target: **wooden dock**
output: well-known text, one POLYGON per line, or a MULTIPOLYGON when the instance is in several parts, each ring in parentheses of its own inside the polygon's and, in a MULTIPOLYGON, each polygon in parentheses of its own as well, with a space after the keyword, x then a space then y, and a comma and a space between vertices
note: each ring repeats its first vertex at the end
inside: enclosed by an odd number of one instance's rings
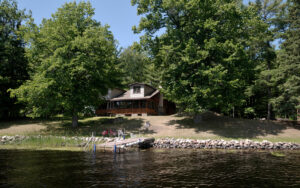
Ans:
POLYGON ((107 152, 105 151, 119 153, 123 153, 126 151, 131 150, 135 150, 141 148, 143 148, 142 149, 151 147, 154 142, 155 139, 153 138, 130 138, 128 139, 110 142, 105 143, 96 145, 96 150, 98 151, 102 151, 107 152))

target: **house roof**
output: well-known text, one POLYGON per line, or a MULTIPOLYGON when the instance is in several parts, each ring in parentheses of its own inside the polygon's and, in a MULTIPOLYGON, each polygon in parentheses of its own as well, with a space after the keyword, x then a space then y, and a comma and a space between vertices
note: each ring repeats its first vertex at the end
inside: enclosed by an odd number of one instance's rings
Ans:
MULTIPOLYGON (((155 89, 152 93, 146 96, 142 97, 133 97, 135 98, 130 97, 130 90, 127 91, 119 96, 109 100, 110 101, 115 101, 130 100, 138 100, 149 99, 153 97, 154 96, 159 93, 159 90, 155 89)), ((135 84, 130 84, 133 85, 135 84)))
POLYGON ((152 86, 144 83, 135 82, 137 83, 133 83, 128 86, 137 85, 144 85, 153 89, 155 90, 157 89, 152 86))

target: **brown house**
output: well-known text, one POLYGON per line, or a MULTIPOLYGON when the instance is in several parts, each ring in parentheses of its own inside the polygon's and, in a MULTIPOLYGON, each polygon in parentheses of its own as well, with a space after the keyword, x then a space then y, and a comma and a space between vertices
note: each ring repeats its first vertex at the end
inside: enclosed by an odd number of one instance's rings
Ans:
POLYGON ((96 112, 97 115, 146 115, 171 114, 175 113, 176 109, 175 104, 164 99, 162 95, 159 90, 149 85, 141 83, 136 83, 129 85, 130 89, 126 91, 121 89, 117 89, 109 90, 107 96, 105 97, 107 102, 99 107, 99 108, 96 112))

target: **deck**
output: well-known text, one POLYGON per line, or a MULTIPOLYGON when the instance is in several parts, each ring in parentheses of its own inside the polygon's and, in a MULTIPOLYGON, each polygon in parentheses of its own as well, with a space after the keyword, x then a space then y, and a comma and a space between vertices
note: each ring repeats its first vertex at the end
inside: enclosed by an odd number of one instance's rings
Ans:
POLYGON ((97 152, 98 151, 102 151, 106 152, 106 151, 110 152, 121 153, 126 152, 124 151, 140 148, 147 148, 151 147, 155 139, 153 138, 128 138, 130 139, 120 140, 118 141, 105 143, 96 145, 97 152))

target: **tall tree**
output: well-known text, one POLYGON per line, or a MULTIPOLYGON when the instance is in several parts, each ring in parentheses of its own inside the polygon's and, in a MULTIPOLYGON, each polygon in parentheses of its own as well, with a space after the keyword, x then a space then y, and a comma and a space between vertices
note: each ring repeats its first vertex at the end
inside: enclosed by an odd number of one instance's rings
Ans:
POLYGON ((20 86, 28 77, 27 70, 28 66, 24 48, 25 44, 23 38, 22 40, 23 34, 22 29, 22 22, 24 22, 31 16, 26 14, 24 10, 19 10, 17 4, 14 0, 0 0, 0 119, 9 118, 13 118, 19 116, 19 112, 23 104, 16 104, 16 98, 10 98, 10 93, 9 95, 8 89, 12 88, 16 88, 20 86))
POLYGON ((285 21, 287 29, 283 36, 284 40, 281 46, 281 49, 279 53, 278 63, 279 65, 276 71, 276 76, 275 80, 277 81, 279 92, 279 96, 273 100, 274 102, 278 110, 277 110, 279 114, 291 117, 295 119, 296 117, 296 110, 300 108, 300 2, 297 0, 288 1, 288 13, 287 17, 285 21))
POLYGON ((206 1, 198 0, 163 0, 146 1, 140 0, 132 0, 132 4, 137 5, 138 15, 145 15, 141 20, 138 27, 134 27, 135 32, 145 31, 145 35, 142 39, 142 43, 151 50, 153 58, 155 57, 156 65, 163 70, 162 77, 162 85, 165 91, 166 96, 174 101, 186 111, 197 113, 206 110, 212 110, 228 114, 234 109, 237 110, 245 104, 245 97, 244 92, 254 73, 254 66, 246 50, 250 47, 249 40, 253 35, 249 30, 253 29, 253 24, 261 24, 260 19, 256 15, 254 9, 241 7, 241 1, 233 0, 210 0, 206 1), (165 29, 165 33, 158 37, 154 36, 156 32, 163 28, 165 29))
POLYGON ((280 26, 281 19, 281 15, 285 8, 285 5, 282 0, 256 0, 255 3, 250 3, 250 5, 257 9, 257 13, 260 18, 265 24, 264 28, 263 28, 257 33, 256 37, 252 39, 252 57, 254 61, 257 65, 255 69, 256 73, 253 84, 248 88, 246 93, 254 100, 249 100, 253 104, 249 104, 255 113, 261 116, 265 116, 268 120, 271 119, 272 111, 272 107, 271 100, 274 95, 274 90, 275 86, 271 79, 273 74, 273 70, 276 65, 276 58, 275 47, 271 45, 275 39, 279 37, 278 33, 280 30, 278 26, 280 26))
POLYGON ((19 100, 27 103, 29 114, 34 117, 50 115, 59 111, 72 116, 72 124, 75 128, 78 124, 78 114, 86 106, 99 104, 101 97, 107 93, 108 88, 112 88, 119 82, 116 67, 116 46, 112 33, 108 30, 109 26, 101 26, 100 22, 93 19, 94 11, 90 3, 80 2, 81 3, 72 2, 65 4, 54 13, 50 19, 44 19, 39 27, 31 28, 32 33, 30 40, 29 56, 35 67, 35 72, 31 75, 31 79, 17 89, 12 90, 12 95, 17 96, 19 100))
POLYGON ((158 86, 159 82, 159 75, 160 71, 156 70, 154 70, 154 65, 149 56, 148 53, 141 48, 140 44, 136 43, 135 43, 131 46, 130 46, 122 51, 119 58, 120 63, 119 66, 120 70, 122 70, 123 74, 123 85, 127 85, 136 82, 141 82, 149 84, 154 86, 158 86))

